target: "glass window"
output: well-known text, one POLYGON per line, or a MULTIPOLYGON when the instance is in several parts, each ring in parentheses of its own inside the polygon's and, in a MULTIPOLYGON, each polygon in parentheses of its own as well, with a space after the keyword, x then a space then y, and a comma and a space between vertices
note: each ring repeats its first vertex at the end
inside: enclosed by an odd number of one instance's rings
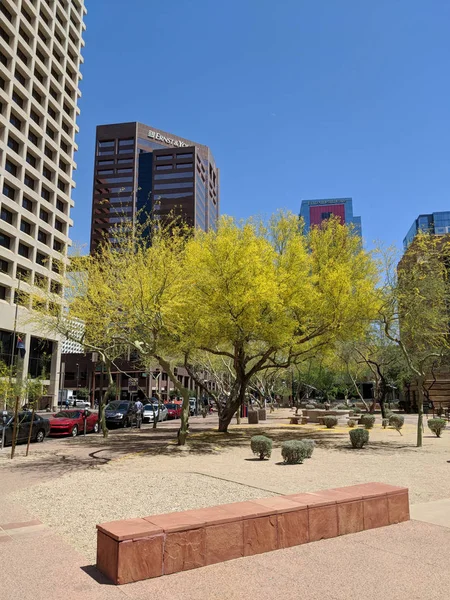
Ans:
POLYGON ((16 190, 7 184, 4 184, 3 189, 3 194, 12 200, 16 199, 15 198, 16 190))
POLYGON ((30 249, 29 247, 22 243, 19 243, 18 250, 18 254, 26 258, 28 258, 29 257, 30 249))
POLYGON ((154 189, 164 189, 183 188, 193 188, 194 185, 193 182, 176 182, 174 183, 159 183, 155 184, 154 189))
POLYGON ((133 169, 131 168, 119 168, 118 170, 117 168, 117 173, 120 174, 131 174, 133 173, 133 169))
POLYGON ((29 153, 27 153, 26 158, 27 163, 31 165, 31 166, 35 168, 36 166, 36 162, 37 162, 35 157, 29 153))
POLYGON ((11 238, 7 235, 1 232, 0 233, 0 246, 10 249, 11 243, 11 238))
POLYGON ((176 193, 166 193, 162 192, 159 194, 154 193, 154 199, 156 200, 160 199, 173 198, 177 198, 192 197, 192 192, 182 193, 184 192, 176 193))
POLYGON ((98 175, 101 176, 105 175, 114 174, 114 169, 102 169, 97 171, 98 175))
POLYGON ((49 266, 49 257, 39 252, 37 252, 36 255, 36 263, 41 266, 49 266))
POLYGON ((0 272, 7 273, 9 272, 10 263, 7 261, 3 259, 0 259, 0 272))
POLYGON ((99 166, 104 165, 113 165, 114 163, 114 161, 112 160, 98 160, 98 164, 99 166))
POLYGON ((126 139, 124 140, 119 140, 119 147, 124 146, 133 146, 134 144, 134 139, 126 139))
POLYGON ((17 167, 15 164, 8 160, 6 160, 5 165, 5 170, 10 173, 14 176, 17 176, 17 167))
POLYGON ((32 229, 31 224, 23 219, 22 218, 20 225, 20 230, 28 235, 31 235, 31 231, 32 229))
POLYGON ((27 174, 25 174, 24 178, 24 182, 29 188, 34 189, 35 187, 35 180, 27 174))
POLYGON ((173 170, 173 165, 157 165, 156 168, 157 171, 164 170, 173 170))
POLYGON ((29 131, 28 138, 34 145, 38 146, 38 137, 31 131, 29 131))
POLYGON ((176 168, 179 169, 184 169, 188 168, 192 169, 193 165, 193 163, 178 163, 180 164, 176 164, 176 168))
POLYGON ((101 148, 107 148, 114 147, 114 140, 110 140, 106 141, 99 141, 98 143, 98 147, 101 148))
POLYGON ((40 219, 47 223, 49 222, 49 213, 43 209, 40 209, 40 214, 39 212, 40 219))
POLYGON ((61 252, 63 249, 63 243, 59 240, 55 238, 54 240, 53 247, 55 251, 61 252))
POLYGON ((0 218, 9 224, 12 224, 13 222, 13 213, 5 208, 6 207, 2 207, 0 211, 0 218))
POLYGON ((5 286, 1 285, 0 286, 0 300, 6 300, 7 298, 7 289, 5 286))
POLYGON ((16 116, 12 113, 11 112, 10 119, 10 123, 15 127, 20 130, 22 126, 22 121, 16 116))
POLYGON ((157 157, 156 155, 156 160, 160 161, 161 160, 171 160, 173 159, 173 155, 158 155, 157 157))
MULTIPOLYGON (((125 158, 127 159, 121 158, 123 159, 118 159, 117 163, 120 164, 128 164, 132 163, 133 158, 125 158)), ((101 162, 105 164, 108 162, 108 164, 111 163, 111 164, 115 161, 99 161, 99 163, 101 162)))
POLYGON ((191 153, 181 153, 176 155, 177 159, 184 159, 193 158, 193 154, 191 153))
POLYGON ((14 152, 19 153, 19 144, 15 139, 10 136, 9 135, 7 144, 9 148, 11 148, 14 152))
POLYGON ((176 173, 167 173, 155 174, 155 180, 162 179, 192 179, 192 172, 178 172, 176 173))
POLYGON ((41 197, 47 201, 50 202, 51 200, 51 192, 47 189, 44 187, 42 187, 41 192, 41 197))
POLYGON ((25 281, 29 281, 31 276, 31 274, 29 270, 23 267, 17 266, 16 269, 16 278, 25 281))
POLYGON ((25 197, 23 197, 22 206, 27 210, 31 212, 33 211, 33 202, 29 199, 25 197))
POLYGON ((43 230, 39 229, 38 234, 38 241, 42 243, 47 244, 47 235, 43 230))
POLYGON ((59 199, 57 199, 56 202, 56 208, 60 211, 64 213, 65 212, 66 204, 66 203, 59 199))

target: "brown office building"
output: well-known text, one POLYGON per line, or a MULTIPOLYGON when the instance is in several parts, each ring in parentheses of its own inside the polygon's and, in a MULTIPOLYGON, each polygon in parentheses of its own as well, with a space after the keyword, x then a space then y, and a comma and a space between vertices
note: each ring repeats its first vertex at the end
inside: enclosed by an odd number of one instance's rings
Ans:
POLYGON ((125 219, 133 219, 142 208, 146 212, 153 210, 162 217, 172 212, 182 217, 188 224, 206 230, 215 229, 219 213, 219 171, 208 147, 136 122, 97 126, 91 235, 91 251, 95 250, 98 244, 105 239, 112 242, 111 227, 125 219))

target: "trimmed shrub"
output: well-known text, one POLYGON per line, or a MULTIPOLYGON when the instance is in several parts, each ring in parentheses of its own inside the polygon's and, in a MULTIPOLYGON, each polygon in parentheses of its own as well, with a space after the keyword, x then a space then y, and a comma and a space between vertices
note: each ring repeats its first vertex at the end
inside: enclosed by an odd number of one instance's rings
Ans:
POLYGON ((438 437, 440 437, 442 432, 446 427, 446 420, 442 418, 434 418, 428 420, 428 426, 431 431, 438 437))
POLYGON ((323 419, 324 425, 328 428, 333 428, 338 424, 338 420, 337 417, 333 416, 324 416, 323 419))
POLYGON ((385 409, 385 418, 389 419, 393 414, 394 414, 392 410, 388 409, 385 409))
POLYGON ((262 435, 252 436, 251 440, 251 450, 255 455, 259 455, 259 459, 262 460, 265 458, 270 458, 272 449, 272 439, 262 435))
POLYGON ((302 463, 305 458, 307 458, 308 451, 307 448, 303 442, 298 440, 291 440, 282 443, 281 448, 281 453, 285 464, 297 464, 302 463))
POLYGON ((389 418, 389 425, 393 427, 402 435, 400 431, 404 424, 405 419, 403 415, 395 414, 391 414, 389 418))
POLYGON ((373 415, 364 415, 360 420, 361 424, 362 424, 367 428, 365 429, 369 429, 373 428, 375 421, 375 416, 373 415))
POLYGON ((349 432, 350 438, 351 443, 353 448, 361 449, 369 440, 369 432, 367 429, 357 428, 358 429, 353 429, 349 432))
POLYGON ((382 425, 383 429, 386 429, 389 424, 389 419, 387 418, 383 418, 382 421, 382 425))
POLYGON ((317 407, 313 404, 306 404, 305 407, 307 409, 314 409, 317 407))
POLYGON ((351 419, 350 418, 347 422, 349 428, 351 428, 355 427, 357 423, 356 420, 351 419))
POLYGON ((313 452, 315 447, 315 444, 314 440, 308 439, 303 439, 305 440, 301 440, 305 447, 307 452, 306 457, 307 458, 311 458, 313 452))
POLYGON ((345 404, 338 404, 335 408, 338 410, 347 410, 350 408, 345 404))

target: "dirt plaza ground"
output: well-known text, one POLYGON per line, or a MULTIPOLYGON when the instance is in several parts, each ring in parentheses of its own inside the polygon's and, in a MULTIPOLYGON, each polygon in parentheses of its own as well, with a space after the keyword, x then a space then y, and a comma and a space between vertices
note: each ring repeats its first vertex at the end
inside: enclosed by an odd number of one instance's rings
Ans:
POLYGON ((72 546, 95 563, 95 525, 101 522, 208 506, 273 495, 317 490, 372 481, 377 481, 409 487, 411 504, 443 499, 449 495, 450 430, 439 439, 426 428, 423 449, 414 446, 416 432, 412 417, 408 417, 401 435, 393 429, 382 429, 379 416, 375 428, 370 431, 370 444, 361 451, 350 448, 347 426, 330 430, 316 425, 292 426, 288 424, 291 413, 288 409, 279 409, 258 426, 232 425, 227 436, 213 430, 214 417, 194 418, 187 449, 181 450, 175 446, 177 422, 162 424, 156 431, 149 427, 138 430, 114 431, 106 441, 100 435, 83 438, 49 441, 32 447, 30 458, 23 457, 23 447, 13 462, 4 457, 0 462, 0 473, 6 471, 13 479, 21 478, 8 495, 11 501, 22 506, 69 541, 72 546), (313 457, 301 465, 290 466, 281 464, 280 444, 285 439, 313 438, 317 444, 313 457), (264 461, 255 460, 250 451, 249 438, 256 433, 264 433, 274 439, 272 459, 264 461))

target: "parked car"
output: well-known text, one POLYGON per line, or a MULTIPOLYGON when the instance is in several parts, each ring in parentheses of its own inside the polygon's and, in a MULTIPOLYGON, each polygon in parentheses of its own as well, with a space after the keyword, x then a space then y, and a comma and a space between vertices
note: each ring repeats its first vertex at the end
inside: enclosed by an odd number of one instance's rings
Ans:
POLYGON ((197 408, 197 399, 195 398, 189 398, 190 411, 190 415, 192 416, 196 414, 197 408))
POLYGON ((128 427, 133 425, 137 425, 137 411, 135 403, 136 402, 116 400, 109 403, 105 408, 105 420, 107 428, 118 427, 128 427))
POLYGON ((165 405, 151 404, 145 404, 143 410, 142 417, 142 421, 145 423, 153 422, 154 418, 158 421, 163 421, 167 420, 168 416, 168 410, 165 405))
MULTIPOLYGON (((31 441, 42 442, 49 433, 50 427, 49 419, 46 419, 35 413, 33 420, 31 441)), ((32 416, 32 412, 18 412, 18 427, 17 442, 27 442, 30 430, 32 416)), ((0 420, 0 440, 3 433, 3 428, 5 431, 5 445, 10 445, 12 441, 14 425, 14 414, 10 412, 2 412, 0 420)))
POLYGON ((86 419, 86 432, 88 433, 92 432, 97 433, 99 429, 98 415, 86 409, 71 410, 66 410, 56 413, 50 420, 50 436, 69 435, 75 437, 80 433, 84 433, 84 422, 86 419))
POLYGON ((81 399, 74 399, 72 404, 73 404, 74 407, 85 408, 90 408, 90 402, 89 400, 81 399))
POLYGON ((167 418, 170 419, 174 419, 181 418, 182 409, 180 404, 173 403, 169 403, 165 405, 165 406, 167 410, 167 418))

